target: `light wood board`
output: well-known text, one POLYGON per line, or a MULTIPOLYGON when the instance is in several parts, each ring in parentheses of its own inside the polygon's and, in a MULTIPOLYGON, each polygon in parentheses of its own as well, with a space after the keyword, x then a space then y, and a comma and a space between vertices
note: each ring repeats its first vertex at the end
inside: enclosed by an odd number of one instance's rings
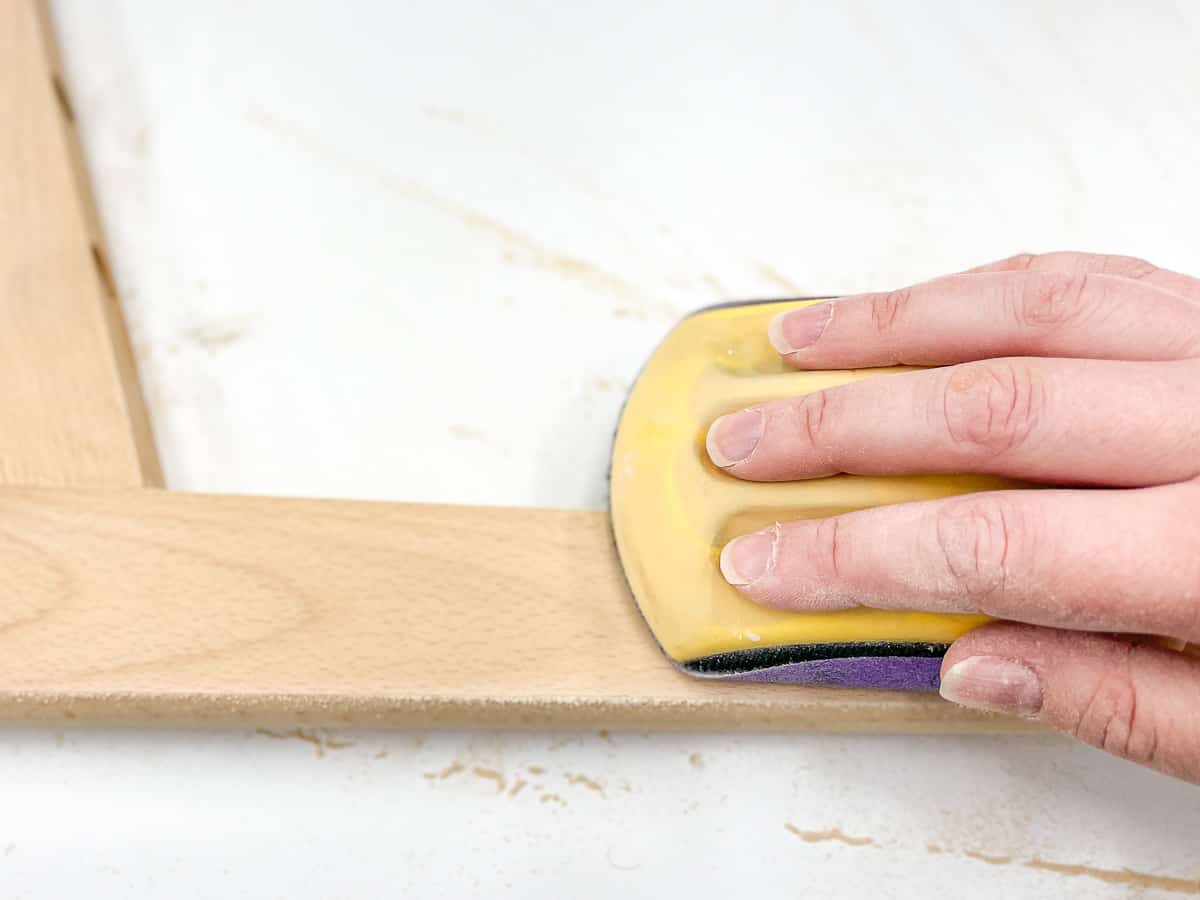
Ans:
POLYGON ((676 672, 660 653, 626 592, 603 513, 186 495, 159 491, 9 490, 0 492, 0 718, 172 723, 645 728, 803 728, 967 731, 1009 729, 1009 721, 962 712, 930 695, 706 682, 676 672))
POLYGON ((0 387, 0 484, 90 485, 129 486, 160 483, 159 466, 121 315, 111 283, 103 243, 79 160, 69 99, 56 67, 39 7, 26 0, 0 0, 0 387))

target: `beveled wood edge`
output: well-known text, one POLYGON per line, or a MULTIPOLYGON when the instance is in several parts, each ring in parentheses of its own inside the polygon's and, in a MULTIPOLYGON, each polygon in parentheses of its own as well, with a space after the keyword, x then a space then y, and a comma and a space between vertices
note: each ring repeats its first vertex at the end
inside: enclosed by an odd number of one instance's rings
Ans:
POLYGON ((122 385, 125 404, 139 461, 143 485, 150 487, 164 487, 164 477, 138 370, 110 263, 110 256, 83 151, 80 135, 65 76, 48 0, 17 0, 30 3, 40 27, 42 49, 57 105, 57 109, 72 167, 73 189, 86 224, 93 265, 113 359, 122 385))

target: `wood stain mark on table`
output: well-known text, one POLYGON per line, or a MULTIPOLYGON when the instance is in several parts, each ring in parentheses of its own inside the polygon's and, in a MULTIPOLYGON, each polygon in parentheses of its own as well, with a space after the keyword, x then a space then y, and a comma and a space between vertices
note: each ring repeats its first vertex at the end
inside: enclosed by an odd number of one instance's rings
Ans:
POLYGON ((640 296, 631 284, 623 278, 583 259, 552 250, 539 242, 490 216, 445 197, 410 179, 391 173, 364 160, 352 157, 326 143, 306 129, 257 108, 252 108, 246 116, 251 123, 279 137, 339 170, 373 182, 386 190, 428 207, 457 220, 464 225, 498 239, 523 252, 524 256, 513 255, 511 262, 523 262, 568 277, 592 287, 627 298, 635 298, 640 296))
POLYGON ((585 775, 576 773, 567 772, 563 774, 569 784, 583 786, 589 790, 604 795, 604 786, 598 781, 585 775))
POLYGON ((792 295, 798 296, 804 293, 798 286, 767 263, 753 260, 753 266, 763 278, 792 295))
POLYGON ((868 837, 859 837, 849 836, 837 828, 821 831, 803 831, 791 822, 785 824, 785 829, 807 843, 837 842, 853 846, 877 846, 875 839, 868 837))
POLYGON ((1186 878, 1158 875, 1126 868, 1110 869, 1045 860, 1038 857, 1017 862, 1008 857, 994 856, 972 851, 964 851, 964 856, 992 865, 1007 865, 1016 864, 1029 869, 1049 872, 1069 877, 1084 877, 1110 884, 1174 893, 1200 896, 1200 878, 1186 878))
POLYGON ((465 770, 465 766, 460 761, 454 761, 443 769, 437 772, 427 772, 423 773, 423 777, 428 780, 444 780, 456 774, 465 770))
POLYGON ((496 784, 496 792, 500 793, 504 792, 507 786, 507 781, 501 772, 496 770, 477 766, 472 768, 472 774, 479 778, 491 781, 496 784))
POLYGON ((336 740, 328 735, 322 735, 316 732, 306 732, 300 728, 282 732, 259 728, 255 733, 276 740, 286 740, 291 739, 298 740, 311 745, 315 748, 317 757, 323 758, 327 749, 343 749, 355 746, 354 742, 336 740))
MULTIPOLYGON (((631 223, 639 223, 644 227, 653 221, 655 211, 637 202, 633 196, 623 196, 618 206, 613 207, 614 192, 611 188, 594 183, 581 172, 562 165, 556 157, 542 154, 498 123, 487 121, 474 110, 469 114, 461 108, 426 105, 421 110, 429 120, 445 124, 515 152, 543 173, 551 173, 563 183, 591 199, 591 212, 603 214, 633 244, 638 239, 630 233, 631 223)), ((673 233, 666 225, 659 223, 656 230, 662 235, 670 237, 673 233)))
POLYGON ((994 865, 1000 865, 1007 864, 1012 862, 1012 858, 1007 856, 1002 856, 990 855, 975 851, 963 851, 966 857, 994 865))
POLYGON ((960 854, 939 845, 931 843, 926 845, 926 851, 931 854, 944 855, 958 855, 991 865, 1015 865, 1034 870, 1049 872, 1069 877, 1081 877, 1094 879, 1109 884, 1123 885, 1143 890, 1156 890, 1164 892, 1200 896, 1200 878, 1187 878, 1159 875, 1127 868, 1111 869, 1046 860, 1036 856, 1027 860, 1015 860, 1010 857, 987 854, 977 851, 965 850, 960 854))

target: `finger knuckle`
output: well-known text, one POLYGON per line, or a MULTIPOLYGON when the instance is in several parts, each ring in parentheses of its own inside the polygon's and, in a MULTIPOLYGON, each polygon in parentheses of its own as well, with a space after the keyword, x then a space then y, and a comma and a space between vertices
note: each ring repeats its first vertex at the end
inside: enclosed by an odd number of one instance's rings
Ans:
POLYGON ((905 315, 912 302, 912 289, 907 287, 893 291, 871 295, 870 300, 871 318, 877 337, 886 338, 893 334, 905 315))
POLYGON ((989 613, 993 600, 1006 591, 1018 548, 1020 515, 1002 496, 981 495, 977 497, 946 503, 935 516, 935 544, 940 555, 940 567, 947 577, 950 591, 971 601, 975 610, 989 613))
POLYGON ((1146 278, 1159 271, 1159 267, 1141 258, 1121 255, 1106 254, 1101 257, 1099 269, 1102 273, 1137 280, 1146 278))
POLYGON ((831 406, 834 402, 829 391, 820 390, 800 397, 793 407, 794 414, 797 420, 797 429, 805 438, 811 448, 823 449, 828 445, 827 424, 831 406))
POLYGON ((1091 305, 1088 278, 1087 274, 1073 275, 1058 273, 1031 273, 1014 283, 1015 290, 1011 302, 1019 325, 1029 328, 1043 328, 1060 326, 1076 322, 1087 315, 1091 305))
POLYGON ((1043 385, 1031 368, 1015 361, 997 361, 951 368, 938 398, 945 430, 952 444, 972 456, 986 455, 997 456, 1011 452, 1027 440, 1039 421, 1045 406, 1043 385))
POLYGON ((1200 549, 1200 542, 1190 541, 1182 544, 1192 556, 1181 561, 1181 576, 1176 581, 1176 587, 1171 605, 1171 614, 1162 617, 1165 621, 1164 626, 1172 636, 1190 642, 1200 642, 1200 563, 1194 557, 1200 549))
POLYGON ((1092 690, 1071 730, 1075 738, 1119 757, 1150 765, 1156 764, 1159 753, 1159 740, 1158 729, 1152 716, 1139 715, 1139 693, 1131 661, 1138 650, 1131 645, 1126 649, 1125 658, 1117 664, 1108 666, 1092 690))
POLYGON ((841 569, 842 538, 841 531, 841 518, 834 516, 820 521, 817 526, 815 536, 816 552, 822 569, 830 577, 835 580, 840 577, 841 569))

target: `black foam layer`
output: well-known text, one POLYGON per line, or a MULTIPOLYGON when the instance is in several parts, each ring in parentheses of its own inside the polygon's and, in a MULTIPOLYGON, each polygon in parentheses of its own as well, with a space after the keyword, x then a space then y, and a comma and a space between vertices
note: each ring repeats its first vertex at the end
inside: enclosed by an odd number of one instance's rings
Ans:
POLYGON ((699 675, 731 675, 798 663, 836 659, 895 657, 939 659, 945 655, 949 645, 936 643, 874 641, 870 642, 845 642, 805 644, 755 648, 719 653, 684 662, 681 668, 699 675))

